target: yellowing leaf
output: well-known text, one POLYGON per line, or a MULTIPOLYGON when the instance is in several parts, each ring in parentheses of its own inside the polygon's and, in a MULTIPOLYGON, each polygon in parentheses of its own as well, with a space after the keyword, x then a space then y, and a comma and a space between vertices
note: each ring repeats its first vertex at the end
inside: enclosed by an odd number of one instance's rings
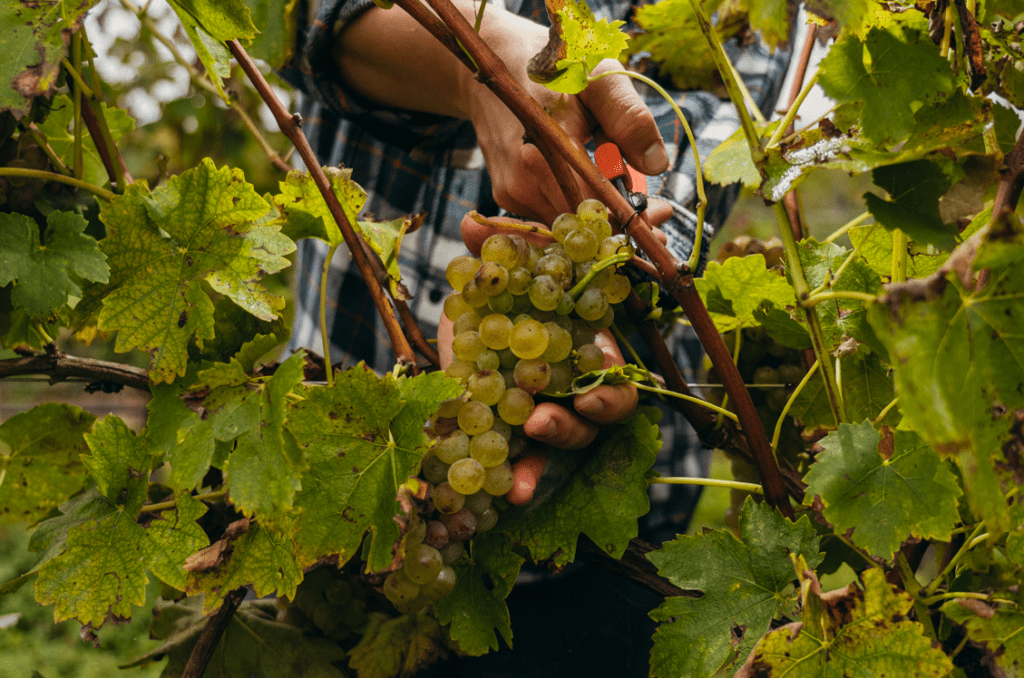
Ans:
POLYGON ((260 319, 272 320, 285 302, 267 291, 260 279, 288 265, 283 255, 293 250, 295 245, 272 226, 253 226, 251 222, 265 215, 270 207, 245 183, 240 170, 218 169, 206 158, 199 166, 176 177, 150 195, 136 184, 104 208, 100 215, 110 234, 101 244, 111 267, 111 293, 104 299, 99 318, 100 328, 118 330, 116 350, 122 353, 136 347, 151 352, 150 375, 155 382, 169 381, 185 373, 188 341, 194 337, 199 344, 213 337, 213 303, 199 284, 203 280, 260 319))
POLYGON ((586 88, 588 74, 603 58, 616 58, 627 46, 627 36, 618 28, 626 22, 618 21, 597 20, 584 0, 547 0, 548 14, 558 18, 552 20, 562 41, 558 51, 558 59, 549 78, 544 78, 544 84, 552 90, 568 94, 576 94, 586 88))

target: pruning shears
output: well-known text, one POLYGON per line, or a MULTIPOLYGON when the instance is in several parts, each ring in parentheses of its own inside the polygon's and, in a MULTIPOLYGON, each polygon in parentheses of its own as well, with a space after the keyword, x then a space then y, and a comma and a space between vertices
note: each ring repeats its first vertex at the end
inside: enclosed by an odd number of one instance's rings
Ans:
POLYGON ((626 162, 617 146, 608 140, 597 146, 595 153, 595 160, 600 170, 616 187, 637 213, 646 211, 648 204, 646 177, 626 162))

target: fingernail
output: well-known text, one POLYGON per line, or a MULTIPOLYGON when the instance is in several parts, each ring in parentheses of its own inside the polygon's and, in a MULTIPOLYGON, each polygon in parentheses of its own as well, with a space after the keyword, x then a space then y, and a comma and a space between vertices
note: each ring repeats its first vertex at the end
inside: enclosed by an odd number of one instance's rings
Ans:
POLYGON ((605 404, 603 400, 595 397, 595 398, 588 399, 576 406, 577 411, 586 416, 596 416, 601 414, 605 408, 605 404))
POLYGON ((554 435, 557 430, 557 426, 555 420, 549 416, 536 430, 536 435, 544 437, 549 437, 554 435))
POLYGON ((661 143, 655 141, 645 152, 643 156, 643 162, 646 175, 654 175, 659 174, 667 170, 669 161, 666 150, 661 143))

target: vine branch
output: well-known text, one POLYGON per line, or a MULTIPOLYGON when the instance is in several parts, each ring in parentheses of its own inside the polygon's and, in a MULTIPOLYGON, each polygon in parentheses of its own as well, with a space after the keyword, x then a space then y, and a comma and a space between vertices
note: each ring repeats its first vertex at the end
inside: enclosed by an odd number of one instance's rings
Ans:
POLYGON ((337 223, 352 257, 360 271, 387 332, 399 364, 409 366, 414 374, 419 371, 412 348, 401 328, 382 288, 377 282, 371 265, 352 226, 345 215, 338 200, 300 127, 301 119, 288 113, 252 60, 237 40, 231 40, 226 43, 246 75, 272 112, 281 130, 295 146, 337 223))
POLYGON ((247 592, 247 588, 243 587, 234 590, 227 594, 222 605, 206 624, 199 636, 182 674, 182 678, 200 678, 204 675, 207 666, 223 634, 241 603, 244 599, 247 592))
POLYGON ((12 359, 0 360, 0 379, 11 376, 40 374, 50 376, 51 384, 70 378, 80 378, 95 382, 105 382, 117 384, 148 392, 150 388, 150 381, 145 370, 127 365, 105 361, 81 358, 65 354, 54 347, 45 352, 12 359))

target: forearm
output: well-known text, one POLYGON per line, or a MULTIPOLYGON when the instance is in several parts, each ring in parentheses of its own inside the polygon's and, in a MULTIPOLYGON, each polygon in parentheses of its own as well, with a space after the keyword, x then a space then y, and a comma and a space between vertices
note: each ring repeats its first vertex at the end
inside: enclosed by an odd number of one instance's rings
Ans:
MULTIPOLYGON (((346 27, 338 37, 334 52, 340 75, 351 88, 377 103, 392 107, 444 115, 464 119, 469 118, 471 100, 480 85, 466 67, 410 15, 397 6, 389 10, 371 8, 346 27)), ((500 54, 503 45, 513 41, 520 46, 525 42, 537 43, 535 51, 545 44, 547 32, 544 27, 502 9, 487 6, 481 27, 481 34, 500 54)), ((475 20, 473 0, 455 0, 455 4, 469 21, 475 20)))

